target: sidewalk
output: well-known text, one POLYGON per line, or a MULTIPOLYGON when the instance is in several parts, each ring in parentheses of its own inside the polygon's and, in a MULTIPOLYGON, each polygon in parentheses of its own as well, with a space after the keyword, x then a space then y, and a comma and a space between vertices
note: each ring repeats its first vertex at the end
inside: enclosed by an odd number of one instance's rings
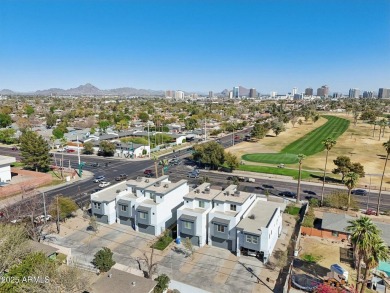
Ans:
MULTIPOLYGON (((71 179, 71 181, 62 183, 57 185, 53 185, 40 187, 36 189, 37 193, 40 193, 46 192, 59 188, 71 185, 77 182, 89 180, 95 175, 92 172, 88 171, 83 171, 82 179, 76 175, 75 179, 71 179)), ((3 199, 0 199, 0 209, 6 207, 4 206, 9 206, 21 201, 36 194, 36 193, 32 193, 28 196, 20 194, 16 195, 15 195, 11 197, 3 199)))

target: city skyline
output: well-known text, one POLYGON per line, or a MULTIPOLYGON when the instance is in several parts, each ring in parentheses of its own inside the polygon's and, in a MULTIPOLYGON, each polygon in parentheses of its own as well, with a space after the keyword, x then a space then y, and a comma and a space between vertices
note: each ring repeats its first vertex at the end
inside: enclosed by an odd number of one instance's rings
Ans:
POLYGON ((347 93, 350 88, 377 92, 379 88, 389 88, 390 66, 390 1, 379 0, 373 4, 369 1, 324 1, 286 0, 275 3, 271 1, 187 1, 183 3, 179 1, 98 1, 7 1, 0 4, 1 19, 0 74, 0 89, 8 89, 18 92, 29 92, 52 88, 68 89, 86 83, 90 83, 102 89, 129 87, 158 90, 179 89, 188 92, 220 92, 238 85, 256 89, 258 93, 267 94, 273 91, 286 94, 296 87, 299 94, 309 88, 317 89, 326 84, 330 87, 330 91, 347 93), (363 22, 367 15, 375 15, 375 21, 363 22))

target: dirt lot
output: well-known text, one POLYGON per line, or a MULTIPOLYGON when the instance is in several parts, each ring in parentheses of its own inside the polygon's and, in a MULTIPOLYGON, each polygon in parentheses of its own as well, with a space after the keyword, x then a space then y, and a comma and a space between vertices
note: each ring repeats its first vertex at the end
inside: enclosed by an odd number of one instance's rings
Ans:
MULTIPOLYGON (((354 127, 352 115, 333 113, 325 113, 351 120, 350 128, 341 136, 337 139, 337 143, 329 153, 328 166, 329 171, 335 168, 333 161, 337 156, 346 155, 350 157, 353 162, 359 162, 364 166, 366 175, 365 177, 360 179, 359 185, 369 185, 371 179, 371 189, 379 189, 379 186, 384 164, 384 157, 386 153, 382 145, 389 137, 389 130, 385 128, 385 134, 379 138, 379 133, 378 126, 375 132, 375 137, 373 137, 373 126, 359 121, 354 127)), ((326 118, 321 118, 315 123, 310 122, 305 122, 301 125, 296 124, 294 128, 290 123, 286 124, 286 131, 282 133, 277 137, 274 137, 271 130, 268 136, 256 143, 244 142, 228 149, 228 150, 241 157, 243 154, 256 153, 277 152, 290 143, 296 140, 312 130, 327 122, 326 118)), ((325 155, 325 151, 306 158, 303 163, 303 169, 323 171, 325 155)), ((384 189, 390 189, 390 170, 385 174, 384 189)), ((259 163, 247 162, 247 164, 254 164, 265 165, 259 163)), ((294 165, 289 165, 289 167, 294 167, 294 165)))

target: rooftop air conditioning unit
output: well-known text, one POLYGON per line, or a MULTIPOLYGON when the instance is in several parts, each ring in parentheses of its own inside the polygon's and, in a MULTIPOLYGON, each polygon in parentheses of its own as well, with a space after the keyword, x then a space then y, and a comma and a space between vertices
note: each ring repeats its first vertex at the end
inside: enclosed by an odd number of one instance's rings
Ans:
POLYGON ((149 179, 146 179, 145 182, 148 183, 149 181, 149 179))
POLYGON ((166 184, 165 183, 164 188, 168 188, 169 186, 170 185, 166 184))
POLYGON ((200 191, 201 190, 197 189, 196 188, 195 193, 200 193, 200 191))
POLYGON ((235 196, 240 196, 240 191, 235 191, 235 196))
POLYGON ((230 192, 227 190, 225 193, 226 196, 229 196, 230 192))
POLYGON ((162 184, 160 182, 156 182, 155 185, 155 187, 158 187, 162 184))
POLYGON ((142 178, 138 176, 136 180, 137 182, 141 182, 142 180, 142 178))
POLYGON ((205 193, 208 194, 210 194, 210 189, 205 189, 205 193))

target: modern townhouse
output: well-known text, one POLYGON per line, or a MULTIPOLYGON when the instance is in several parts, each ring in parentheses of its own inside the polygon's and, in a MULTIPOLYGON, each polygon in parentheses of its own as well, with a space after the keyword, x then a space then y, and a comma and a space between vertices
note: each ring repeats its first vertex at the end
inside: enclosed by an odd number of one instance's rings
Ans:
POLYGON ((210 188, 210 183, 203 183, 186 195, 184 197, 184 205, 178 209, 177 216, 177 235, 183 239, 188 237, 194 245, 202 247, 207 243, 208 233, 208 221, 209 213, 213 207, 213 199, 223 191, 210 188))
POLYGON ((236 227, 242 218, 244 214, 256 199, 257 198, 256 194, 239 191, 237 189, 237 185, 230 185, 222 192, 221 192, 213 199, 214 203, 214 208, 209 212, 208 244, 219 247, 231 250, 231 251, 236 252, 237 248, 237 242, 236 227))
POLYGON ((282 213, 286 207, 285 203, 265 201, 261 199, 257 199, 252 205, 248 211, 244 214, 244 218, 237 224, 237 255, 240 255, 240 252, 257 255, 265 264, 271 255, 278 239, 282 232, 282 213))
POLYGON ((137 179, 121 182, 91 195, 92 214, 96 216, 99 222, 111 224, 115 222, 131 226, 138 231, 156 236, 161 234, 166 229, 175 224, 177 216, 177 210, 183 203, 183 196, 189 192, 189 187, 186 180, 181 180, 176 183, 169 181, 169 176, 162 176, 158 178, 152 178, 138 177, 137 179))

